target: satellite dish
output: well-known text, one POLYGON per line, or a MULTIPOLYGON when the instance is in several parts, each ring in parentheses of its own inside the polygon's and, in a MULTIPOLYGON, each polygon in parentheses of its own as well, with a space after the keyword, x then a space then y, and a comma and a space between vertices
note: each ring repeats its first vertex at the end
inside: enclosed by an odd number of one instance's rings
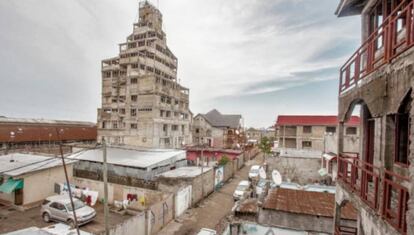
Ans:
POLYGON ((237 130, 234 132, 237 134, 239 134, 239 131, 237 130))
POLYGON ((259 174, 260 178, 265 179, 266 179, 266 173, 263 167, 260 167, 259 172, 259 174))
POLYGON ((272 173, 272 179, 275 184, 279 186, 280 184, 281 186, 282 181, 282 177, 280 173, 276 170, 273 170, 272 173))

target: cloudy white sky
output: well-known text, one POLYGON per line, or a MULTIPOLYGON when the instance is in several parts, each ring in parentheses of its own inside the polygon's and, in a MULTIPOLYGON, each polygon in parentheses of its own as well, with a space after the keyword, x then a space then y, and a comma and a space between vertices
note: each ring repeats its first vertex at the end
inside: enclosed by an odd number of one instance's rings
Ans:
MULTIPOLYGON (((159 0, 159 6, 163 14, 167 42, 179 60, 178 74, 182 84, 190 88, 190 107, 194 114, 216 108, 225 113, 240 113, 244 116, 246 125, 258 127, 270 126, 279 114, 337 114, 338 68, 359 45, 360 17, 335 18, 334 12, 339 0, 159 0)), ((114 0, 72 0, 68 1, 50 0, 0 0, 0 115, 19 117, 96 121, 96 110, 100 105, 101 80, 100 73, 100 60, 117 55, 118 46, 132 31, 132 23, 137 20, 138 1, 114 0)))

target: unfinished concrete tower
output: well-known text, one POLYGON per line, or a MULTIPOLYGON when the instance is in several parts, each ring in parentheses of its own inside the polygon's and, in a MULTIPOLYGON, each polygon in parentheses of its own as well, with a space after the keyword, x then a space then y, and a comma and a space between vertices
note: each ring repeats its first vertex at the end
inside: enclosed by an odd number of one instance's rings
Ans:
POLYGON ((146 1, 139 4, 139 21, 133 25, 133 33, 127 37, 126 42, 119 45, 119 55, 102 61, 102 108, 98 109, 98 142, 105 138, 110 144, 126 145, 155 148, 179 148, 184 144, 188 144, 191 139, 190 125, 191 113, 189 109, 189 89, 182 86, 177 82, 177 59, 167 46, 166 41, 166 36, 162 29, 162 13, 155 7, 146 1))

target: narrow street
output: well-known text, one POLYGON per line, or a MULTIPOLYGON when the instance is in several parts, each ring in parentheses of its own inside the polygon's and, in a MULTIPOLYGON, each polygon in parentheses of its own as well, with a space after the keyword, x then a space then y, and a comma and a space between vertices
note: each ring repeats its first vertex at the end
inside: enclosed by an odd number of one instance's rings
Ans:
POLYGON ((202 228, 217 229, 221 221, 230 213, 233 206, 234 206, 233 193, 239 182, 248 178, 248 173, 251 165, 261 163, 262 155, 260 152, 256 157, 256 158, 249 161, 234 175, 234 178, 230 179, 220 190, 213 193, 210 196, 200 203, 198 207, 187 210, 181 217, 171 222, 158 233, 160 235, 169 235, 173 234, 178 235, 191 235, 196 234, 202 228))

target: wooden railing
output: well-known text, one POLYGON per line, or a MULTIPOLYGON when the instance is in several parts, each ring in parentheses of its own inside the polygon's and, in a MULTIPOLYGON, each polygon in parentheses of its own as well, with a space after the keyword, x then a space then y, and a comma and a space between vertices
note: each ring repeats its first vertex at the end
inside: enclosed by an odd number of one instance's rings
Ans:
POLYGON ((382 213, 385 219, 386 220, 397 229, 400 233, 405 234, 407 230, 406 217, 407 207, 408 197, 409 199, 408 189, 397 182, 408 181, 410 180, 406 177, 401 176, 389 171, 385 170, 384 174, 383 185, 384 192, 383 199, 383 208, 382 213))
POLYGON ((357 86, 359 81, 385 64, 390 63, 392 59, 393 59, 414 45, 414 28, 413 11, 414 0, 402 1, 383 22, 364 42, 340 69, 339 95, 357 86))
POLYGON ((407 208, 407 204, 409 197, 408 190, 403 184, 403 182, 409 182, 408 178, 387 170, 383 170, 371 164, 354 157, 347 155, 340 154, 338 157, 338 179, 346 185, 347 185, 352 192, 360 197, 362 201, 370 207, 379 215, 402 234, 406 234, 407 232, 406 216, 407 208), (382 210, 380 210, 380 200, 382 203, 382 210))
POLYGON ((335 226, 335 235, 357 235, 357 228, 353 227, 338 225, 340 226, 335 226))

